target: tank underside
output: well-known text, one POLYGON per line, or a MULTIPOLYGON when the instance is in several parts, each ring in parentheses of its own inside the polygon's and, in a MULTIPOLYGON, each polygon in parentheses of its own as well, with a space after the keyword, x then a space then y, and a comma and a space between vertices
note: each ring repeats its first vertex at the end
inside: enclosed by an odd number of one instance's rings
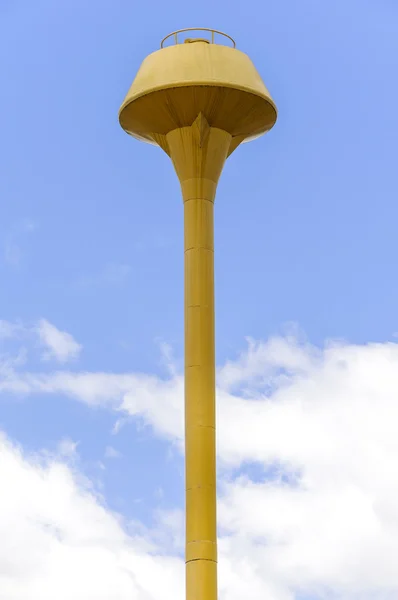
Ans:
POLYGON ((124 130, 135 137, 151 141, 153 133, 165 135, 174 129, 192 125, 198 115, 202 113, 211 127, 223 129, 233 136, 242 136, 246 139, 257 136, 271 129, 275 122, 276 112, 272 104, 255 94, 231 88, 216 86, 195 86, 174 88, 156 91, 143 96, 127 104, 120 115, 120 123, 124 130))

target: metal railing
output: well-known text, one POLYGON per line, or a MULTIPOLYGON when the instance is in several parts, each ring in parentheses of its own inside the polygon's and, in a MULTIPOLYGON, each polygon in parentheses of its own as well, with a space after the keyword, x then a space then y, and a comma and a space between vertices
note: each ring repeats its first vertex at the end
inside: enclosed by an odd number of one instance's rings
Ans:
POLYGON ((169 38, 174 38, 174 44, 179 44, 178 37, 179 34, 187 32, 207 32, 211 33, 211 40, 206 40, 213 44, 217 42, 215 42, 215 35, 219 35, 224 37, 228 39, 233 44, 233 48, 236 48, 236 44, 233 38, 227 34, 217 30, 205 28, 187 28, 185 29, 181 29, 173 32, 167 35, 161 42, 160 48, 165 48, 164 44, 169 38))

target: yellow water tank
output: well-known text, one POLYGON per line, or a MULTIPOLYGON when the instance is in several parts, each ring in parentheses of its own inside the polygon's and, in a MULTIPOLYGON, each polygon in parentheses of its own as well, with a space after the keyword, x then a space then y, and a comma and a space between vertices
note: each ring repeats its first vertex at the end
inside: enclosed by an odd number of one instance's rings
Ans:
MULTIPOLYGON (((276 121, 277 113, 275 105, 261 78, 249 57, 235 47, 235 42, 223 33, 216 38, 231 44, 214 43, 215 30, 203 30, 211 32, 211 41, 204 38, 191 38, 182 43, 164 47, 148 56, 143 62, 130 88, 119 112, 120 124, 125 131, 134 137, 152 143, 159 143, 159 136, 164 136, 173 130, 191 125, 200 113, 204 116, 210 127, 221 129, 231 134, 236 140, 235 147, 241 142, 259 136, 272 128, 276 121)), ((177 34, 170 34, 171 39, 178 42, 177 34)))

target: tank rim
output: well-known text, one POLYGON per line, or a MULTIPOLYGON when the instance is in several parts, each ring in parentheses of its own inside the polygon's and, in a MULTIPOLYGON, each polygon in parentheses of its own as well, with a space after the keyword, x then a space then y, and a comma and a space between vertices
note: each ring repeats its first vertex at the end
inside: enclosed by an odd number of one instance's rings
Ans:
POLYGON ((255 93, 252 89, 246 86, 228 85, 228 83, 224 83, 220 86, 219 82, 207 82, 205 83, 192 81, 187 84, 186 82, 176 83, 166 86, 163 85, 154 87, 145 91, 144 93, 139 93, 123 103, 119 110, 118 117, 119 115, 119 122, 122 113, 126 107, 135 101, 146 96, 159 91, 185 87, 221 87, 233 89, 251 94, 258 97, 262 98, 270 104, 274 110, 276 118, 278 113, 276 105, 270 96, 264 95, 259 93, 255 93))

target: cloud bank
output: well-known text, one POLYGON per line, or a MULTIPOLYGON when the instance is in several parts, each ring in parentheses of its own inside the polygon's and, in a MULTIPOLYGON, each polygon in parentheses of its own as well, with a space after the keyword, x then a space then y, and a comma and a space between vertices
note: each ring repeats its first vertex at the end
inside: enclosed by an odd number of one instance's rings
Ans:
MULTIPOLYGON (((289 336, 272 338, 265 342, 248 341, 248 347, 236 361, 228 362, 218 370, 218 427, 220 558, 220 599, 302 600, 306 594, 313 598, 341 598, 347 600, 391 600, 398 597, 398 437, 395 430, 398 419, 398 343, 358 345, 331 342, 321 349, 289 336)), ((100 523, 97 543, 73 538, 76 553, 95 563, 96 555, 104 575, 117 578, 120 587, 108 592, 107 584, 91 588, 85 577, 81 598, 138 598, 183 598, 181 559, 172 550, 144 546, 153 543, 150 532, 138 542, 94 496, 74 481, 70 468, 60 464, 44 467, 31 462, 5 443, 8 473, 0 476, 16 496, 27 496, 28 481, 53 482, 50 495, 62 504, 61 496, 71 498, 80 507, 75 519, 79 520, 88 502, 100 523), (143 581, 144 565, 153 570, 158 588, 154 589, 143 581), (140 567, 139 587, 133 588, 130 570, 136 562, 140 567), (13 469, 27 474, 25 478, 11 475, 13 469), (65 492, 66 479, 74 491, 65 492)), ((171 370, 169 379, 138 373, 115 374, 60 371, 45 373, 28 372, 25 367, 8 361, 0 383, 2 394, 62 394, 76 400, 144 421, 153 432, 183 449, 183 378, 171 370)), ((45 528, 58 550, 43 555, 42 572, 52 568, 60 579, 62 548, 69 534, 63 537, 45 528)), ((42 523, 51 508, 42 495, 33 505, 42 523)), ((33 570, 28 559, 21 563, 17 590, 33 570)), ((0 506, 2 516, 11 505, 13 510, 27 511, 27 507, 9 502, 0 506)), ((3 598, 33 598, 32 593, 18 596, 12 589, 3 598)), ((0 564, 12 555, 7 546, 0 564)), ((54 585, 44 577, 39 585, 54 585)), ((158 527, 171 527, 166 518, 158 527)), ((45 548, 48 542, 40 541, 37 548, 45 548)), ((173 535, 179 539, 181 532, 174 528, 173 535)), ((16 552, 22 543, 15 538, 16 552)), ((7 530, 0 539, 8 539, 7 530)))

